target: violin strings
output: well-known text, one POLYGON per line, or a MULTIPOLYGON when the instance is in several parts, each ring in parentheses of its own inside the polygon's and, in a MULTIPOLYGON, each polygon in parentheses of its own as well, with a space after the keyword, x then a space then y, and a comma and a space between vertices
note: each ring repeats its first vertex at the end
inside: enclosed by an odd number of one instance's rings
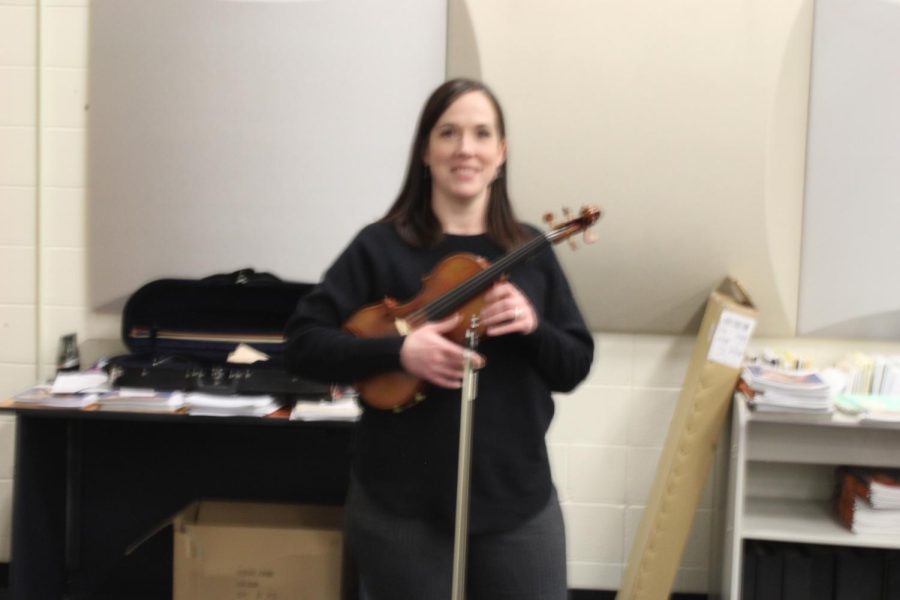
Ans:
MULTIPOLYGON (((436 318, 451 310, 456 305, 477 292, 488 284, 505 268, 507 260, 502 259, 433 301, 421 309, 426 313, 426 317, 436 318)), ((519 248, 513 255, 525 254, 519 248)))
POLYGON ((527 242, 512 252, 502 257, 491 266, 444 294, 425 306, 409 315, 408 319, 413 326, 418 325, 430 318, 441 316, 457 305, 476 293, 479 289, 487 286, 501 273, 521 260, 541 249, 545 243, 549 246, 550 234, 543 236, 539 236, 527 242))
POLYGON ((479 290, 487 286, 503 272, 546 247, 551 246, 557 238, 564 235, 570 227, 562 227, 541 236, 537 236, 512 252, 500 258, 491 266, 430 303, 420 310, 425 320, 441 316, 457 305, 462 303, 479 290))
POLYGON ((429 317, 436 317, 448 312, 455 306, 463 302, 474 293, 490 284, 501 273, 540 249, 547 239, 543 237, 537 237, 510 253, 502 257, 492 265, 469 280, 456 287, 426 306, 422 310, 427 312, 429 317))

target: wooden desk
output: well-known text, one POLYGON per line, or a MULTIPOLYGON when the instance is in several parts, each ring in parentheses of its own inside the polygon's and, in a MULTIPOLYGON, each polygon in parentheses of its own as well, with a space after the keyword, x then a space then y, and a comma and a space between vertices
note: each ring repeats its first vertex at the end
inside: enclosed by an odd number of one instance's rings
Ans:
POLYGON ((172 528, 165 528, 126 556, 126 549, 159 526, 186 504, 198 498, 212 498, 333 504, 343 504, 349 476, 349 447, 354 425, 347 423, 301 423, 284 418, 203 417, 15 407, 0 409, 16 413, 17 425, 10 576, 11 598, 18 600, 103 599, 167 599, 171 597, 172 528))

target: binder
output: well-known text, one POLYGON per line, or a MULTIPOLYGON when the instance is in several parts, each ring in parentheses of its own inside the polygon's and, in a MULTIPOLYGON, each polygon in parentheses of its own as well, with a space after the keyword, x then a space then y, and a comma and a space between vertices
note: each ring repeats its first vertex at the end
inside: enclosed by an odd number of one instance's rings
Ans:
POLYGON ((837 548, 836 553, 835 588, 833 596, 835 600, 882 600, 883 553, 877 549, 837 548))
POLYGON ((883 596, 884 600, 900 600, 900 550, 890 550, 885 552, 884 563, 884 590, 883 596))
POLYGON ((809 556, 811 569, 811 598, 816 600, 821 599, 831 600, 834 596, 835 566, 835 548, 812 545, 805 545, 802 550, 809 556))
POLYGON ((756 581, 755 600, 762 600, 792 600, 791 598, 782 594, 784 571, 784 565, 783 556, 776 544, 760 543, 760 550, 757 554, 756 581))
POLYGON ((785 544, 782 548, 783 558, 783 572, 782 597, 789 600, 821 600, 822 596, 813 596, 812 591, 812 579, 813 573, 811 556, 798 546, 785 544))
POLYGON ((744 544, 744 555, 742 563, 741 588, 740 596, 741 600, 755 600, 756 596, 756 576, 757 542, 750 540, 744 544))

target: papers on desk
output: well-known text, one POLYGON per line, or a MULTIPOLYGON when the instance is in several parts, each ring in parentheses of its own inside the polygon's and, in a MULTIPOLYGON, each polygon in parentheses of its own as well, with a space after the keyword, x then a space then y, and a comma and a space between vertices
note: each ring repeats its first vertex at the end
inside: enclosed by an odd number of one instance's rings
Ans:
POLYGON ((315 421, 357 421, 362 413, 355 396, 344 396, 334 400, 297 400, 290 416, 290 420, 315 421))
POLYGON ((57 394, 53 393, 51 385, 38 385, 17 394, 13 397, 13 401, 18 404, 27 405, 61 408, 83 408, 96 402, 99 395, 96 393, 83 393, 77 394, 61 393, 57 394))
POLYGON ((183 394, 177 391, 171 392, 139 388, 119 388, 101 395, 98 399, 98 403, 101 410, 132 412, 141 412, 164 413, 175 412, 184 406, 183 394))
POLYGON ((265 416, 277 411, 282 404, 269 395, 250 396, 246 395, 218 395, 193 392, 184 394, 184 404, 191 415, 220 416, 265 416))
POLYGON ((104 371, 60 372, 51 384, 38 385, 18 393, 12 398, 16 404, 61 408, 82 408, 94 404, 98 399, 100 394, 108 390, 108 376, 104 371))
POLYGON ((99 371, 80 371, 76 372, 62 372, 56 375, 51 388, 52 394, 75 394, 90 393, 105 390, 108 382, 108 376, 105 372, 99 371))

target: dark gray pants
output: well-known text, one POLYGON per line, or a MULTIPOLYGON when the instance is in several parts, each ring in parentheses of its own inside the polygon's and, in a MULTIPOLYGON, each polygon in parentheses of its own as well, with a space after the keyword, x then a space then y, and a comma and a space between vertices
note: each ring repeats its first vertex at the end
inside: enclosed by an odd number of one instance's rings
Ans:
MULTIPOLYGON (((449 600, 451 594, 454 539, 451 532, 438 531, 425 521, 392 515, 370 500, 361 486, 353 482, 347 499, 345 533, 349 549, 358 567, 365 600, 449 600)), ((564 523, 555 490, 547 506, 530 520, 514 530, 495 534, 471 535, 468 542, 467 600, 566 600, 567 582, 564 523)))

